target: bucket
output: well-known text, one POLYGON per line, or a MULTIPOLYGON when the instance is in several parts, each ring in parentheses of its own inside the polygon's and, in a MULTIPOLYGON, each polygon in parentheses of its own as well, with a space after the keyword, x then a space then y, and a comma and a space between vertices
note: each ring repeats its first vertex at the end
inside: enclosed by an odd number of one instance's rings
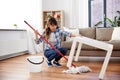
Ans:
POLYGON ((42 70, 42 64, 44 61, 44 57, 40 56, 31 56, 27 57, 29 71, 32 72, 41 72, 42 70))

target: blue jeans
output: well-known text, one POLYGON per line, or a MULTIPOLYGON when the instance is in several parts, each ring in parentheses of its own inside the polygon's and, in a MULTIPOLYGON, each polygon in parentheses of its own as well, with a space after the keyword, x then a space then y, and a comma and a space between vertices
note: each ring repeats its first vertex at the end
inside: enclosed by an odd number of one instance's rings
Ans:
MULTIPOLYGON (((54 58, 56 62, 57 61, 58 61, 63 57, 53 49, 48 49, 50 50, 45 50, 44 54, 45 56, 48 60, 48 61, 52 61, 54 58)), ((58 48, 58 49, 64 56, 67 52, 67 48, 58 48)))

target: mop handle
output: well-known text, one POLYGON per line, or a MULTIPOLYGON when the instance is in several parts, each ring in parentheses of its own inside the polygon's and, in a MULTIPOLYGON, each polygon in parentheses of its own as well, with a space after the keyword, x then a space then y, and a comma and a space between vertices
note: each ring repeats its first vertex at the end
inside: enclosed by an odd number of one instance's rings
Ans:
MULTIPOLYGON (((67 61, 68 61, 68 58, 67 58, 57 49, 49 42, 48 41, 48 40, 43 37, 38 31, 37 33, 42 39, 46 41, 46 44, 47 42, 50 46, 51 47, 60 55, 67 61)), ((29 24, 28 23, 27 21, 23 21, 34 31, 36 30, 29 24)), ((75 67, 75 66, 72 62, 72 66, 75 67)))

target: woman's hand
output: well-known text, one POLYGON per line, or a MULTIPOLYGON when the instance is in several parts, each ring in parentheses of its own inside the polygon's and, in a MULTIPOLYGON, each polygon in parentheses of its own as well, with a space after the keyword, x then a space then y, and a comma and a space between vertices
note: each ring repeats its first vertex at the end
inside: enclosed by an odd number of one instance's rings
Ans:
POLYGON ((33 32, 37 35, 38 34, 38 30, 36 30, 33 32))
POLYGON ((72 33, 71 33, 70 37, 82 37, 82 35, 80 35, 82 34, 76 35, 72 33))
POLYGON ((78 37, 83 37, 80 33, 78 37))

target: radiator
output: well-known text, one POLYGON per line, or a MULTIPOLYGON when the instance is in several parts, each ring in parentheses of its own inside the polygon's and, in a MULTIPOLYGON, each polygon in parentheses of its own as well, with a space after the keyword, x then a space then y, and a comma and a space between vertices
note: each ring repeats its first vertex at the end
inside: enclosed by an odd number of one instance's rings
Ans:
POLYGON ((28 46, 27 43, 28 45, 27 40, 27 31, 26 30, 16 29, 18 30, 14 29, 0 29, 0 59, 3 59, 18 55, 24 53, 28 51, 28 46))

